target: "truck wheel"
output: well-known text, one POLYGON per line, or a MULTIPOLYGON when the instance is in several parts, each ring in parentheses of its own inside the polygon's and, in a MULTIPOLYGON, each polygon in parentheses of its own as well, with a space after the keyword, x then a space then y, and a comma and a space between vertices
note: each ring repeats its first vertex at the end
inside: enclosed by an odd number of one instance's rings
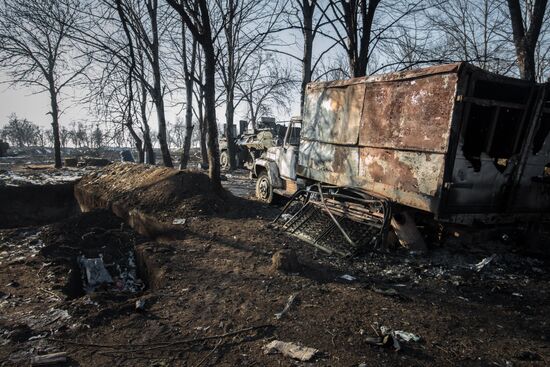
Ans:
POLYGON ((221 152, 220 157, 220 162, 221 168, 226 169, 227 169, 230 167, 229 156, 227 151, 225 150, 221 152))
POLYGON ((273 202, 274 195, 273 191, 273 187, 269 178, 267 172, 264 171, 259 174, 256 184, 256 197, 261 201, 270 204, 273 202))

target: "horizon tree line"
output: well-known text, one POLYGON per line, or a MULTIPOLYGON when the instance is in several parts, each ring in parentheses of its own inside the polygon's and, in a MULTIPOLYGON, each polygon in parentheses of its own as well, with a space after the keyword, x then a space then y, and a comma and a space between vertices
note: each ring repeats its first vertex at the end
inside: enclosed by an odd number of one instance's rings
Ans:
POLYGON ((0 4, 0 68, 4 70, 13 85, 21 85, 49 94, 52 140, 56 167, 61 167, 62 126, 60 118, 67 90, 78 88, 87 92, 77 102, 85 105, 113 131, 113 139, 130 138, 141 162, 154 163, 153 141, 159 144, 163 166, 173 167, 170 143, 181 145, 180 169, 186 169, 193 135, 198 137, 202 160, 206 164, 214 188, 221 190, 218 137, 220 121, 216 109, 223 107, 229 151, 233 150, 233 124, 238 107, 244 108, 253 125, 262 114, 280 108, 288 110, 295 93, 300 93, 300 106, 303 107, 305 87, 311 81, 356 77, 438 63, 467 61, 491 71, 532 81, 546 81, 550 73, 550 17, 546 0, 181 0, 97 0, 86 2, 75 0, 3 0, 0 4), (166 117, 166 108, 180 108, 183 115, 171 124, 166 117), (153 114, 158 125, 153 130, 151 122, 153 114))

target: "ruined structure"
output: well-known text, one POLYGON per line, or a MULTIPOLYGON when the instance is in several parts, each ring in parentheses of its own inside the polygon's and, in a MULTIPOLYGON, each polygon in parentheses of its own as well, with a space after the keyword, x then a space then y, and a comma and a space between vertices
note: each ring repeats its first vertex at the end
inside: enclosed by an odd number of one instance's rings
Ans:
POLYGON ((492 74, 464 62, 409 71, 339 81, 308 84, 297 166, 297 176, 306 180, 359 189, 388 199, 393 202, 434 214, 437 219, 458 222, 471 222, 477 219, 488 222, 546 213, 550 207, 550 196, 548 170, 550 162, 550 87, 492 74))

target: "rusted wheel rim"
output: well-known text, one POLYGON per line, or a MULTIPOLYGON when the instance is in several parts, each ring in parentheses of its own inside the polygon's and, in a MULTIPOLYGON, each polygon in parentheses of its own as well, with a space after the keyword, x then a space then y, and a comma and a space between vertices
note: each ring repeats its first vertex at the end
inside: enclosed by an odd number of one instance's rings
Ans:
POLYGON ((259 186, 258 186, 260 194, 262 199, 266 199, 269 195, 269 182, 267 177, 264 177, 260 179, 259 186))
POLYGON ((222 167, 224 168, 228 167, 228 157, 226 153, 225 152, 221 154, 220 161, 222 167))

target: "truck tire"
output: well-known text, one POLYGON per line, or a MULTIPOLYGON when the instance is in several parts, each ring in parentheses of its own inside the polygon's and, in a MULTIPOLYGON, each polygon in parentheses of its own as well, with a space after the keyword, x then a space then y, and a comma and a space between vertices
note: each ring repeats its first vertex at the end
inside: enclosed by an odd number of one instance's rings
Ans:
POLYGON ((229 155, 227 150, 223 150, 220 155, 220 165, 222 169, 228 169, 230 166, 229 155))
POLYGON ((256 184, 256 197, 261 201, 265 203, 270 204, 273 202, 274 198, 273 186, 266 171, 262 171, 259 175, 256 184))

